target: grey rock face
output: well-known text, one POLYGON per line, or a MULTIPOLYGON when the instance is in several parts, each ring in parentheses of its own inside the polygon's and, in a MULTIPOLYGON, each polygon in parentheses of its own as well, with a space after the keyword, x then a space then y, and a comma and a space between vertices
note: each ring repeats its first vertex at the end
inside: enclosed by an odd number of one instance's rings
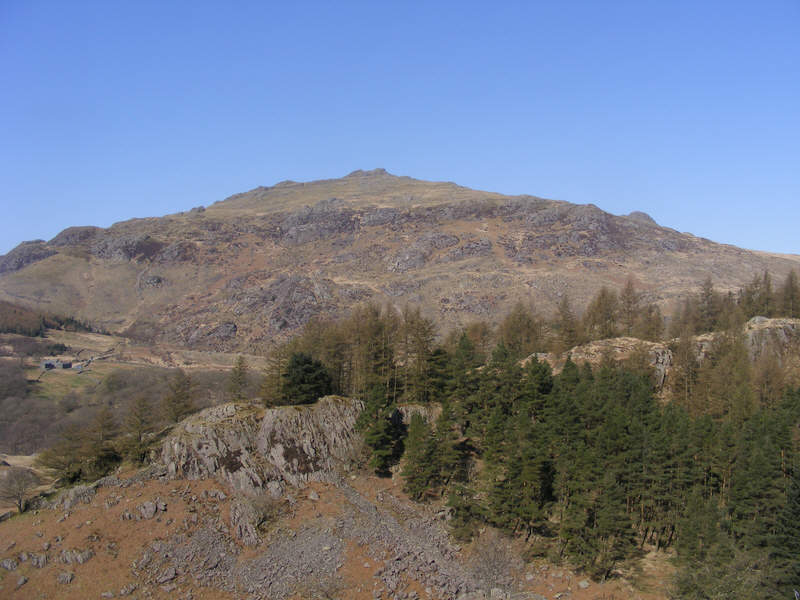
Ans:
POLYGON ((437 232, 431 232, 423 235, 410 245, 402 249, 393 257, 389 260, 388 270, 397 273, 401 273, 424 266, 434 251, 454 246, 459 243, 459 238, 453 235, 437 232))
POLYGON ((641 223, 649 225, 657 225, 657 223, 651 216, 644 212, 640 211, 633 211, 627 215, 627 218, 635 221, 641 223))
POLYGON ((159 288, 166 284, 166 281, 161 276, 157 275, 147 275, 139 279, 138 284, 139 289, 154 288, 159 288))
POLYGON ((192 261, 195 257, 196 253, 195 245, 191 242, 187 241, 180 241, 169 245, 162 250, 155 258, 155 262, 169 264, 192 261))
POLYGON ((47 556, 44 552, 40 554, 34 553, 30 555, 31 563, 35 568, 44 568, 47 563, 47 556))
POLYGON ((143 519, 152 519, 155 515, 157 511, 157 508, 155 503, 151 501, 146 501, 138 509, 143 519))
POLYGON ((42 240, 31 241, 23 242, 6 254, 0 257, 0 274, 19 270, 30 264, 40 261, 57 253, 54 249, 51 248, 42 240))
POLYGON ((72 507, 80 503, 89 504, 96 495, 96 484, 91 485, 82 485, 76 486, 65 491, 61 494, 51 506, 51 508, 57 508, 68 512, 72 507))
POLYGON ((492 242, 487 238, 479 238, 477 239, 468 241, 461 246, 452 250, 446 255, 446 260, 451 261, 456 261, 470 258, 488 256, 492 251, 492 242))
POLYGON ((12 571, 16 570, 18 566, 18 562, 13 559, 7 558, 0 561, 0 567, 8 571, 12 571))
POLYGON ((783 318, 771 319, 756 316, 746 323, 744 330, 746 343, 751 360, 771 351, 779 358, 800 341, 800 320, 783 318))
POLYGON ((358 229, 359 223, 354 211, 344 208, 343 202, 334 198, 321 201, 311 207, 306 207, 288 216, 280 225, 283 242, 290 245, 299 245, 331 237, 337 235, 353 233, 358 229))
POLYGON ((82 245, 87 243, 94 239, 102 230, 98 227, 92 226, 76 226, 65 229, 48 242, 48 245, 57 247, 82 245))
POLYGON ((257 530, 258 520, 258 516, 255 509, 251 503, 241 498, 236 498, 231 502, 230 509, 230 518, 234 536, 247 546, 254 546, 258 544, 260 540, 257 530))
POLYGON ((57 582, 60 584, 70 584, 74 579, 75 575, 71 572, 60 572, 57 577, 57 582))
POLYGON ((94 552, 90 549, 82 550, 75 549, 71 550, 63 550, 60 557, 60 561, 64 564, 70 565, 75 564, 84 564, 94 556, 94 552))
POLYGON ((176 578, 177 574, 176 570, 173 566, 169 566, 158 578, 156 583, 163 584, 169 582, 176 578))
POLYGON ((157 256, 164 248, 166 244, 146 234, 139 235, 119 234, 107 231, 92 244, 90 250, 91 254, 98 258, 120 260, 150 260, 157 256))
POLYGON ((267 488, 269 483, 297 485, 314 480, 326 480, 338 466, 351 460, 360 442, 355 430, 355 421, 362 408, 361 402, 334 397, 327 397, 310 406, 273 408, 262 411, 252 406, 228 404, 207 409, 181 423, 162 446, 161 459, 171 474, 194 478, 215 476, 231 484, 234 489, 250 493, 267 488))

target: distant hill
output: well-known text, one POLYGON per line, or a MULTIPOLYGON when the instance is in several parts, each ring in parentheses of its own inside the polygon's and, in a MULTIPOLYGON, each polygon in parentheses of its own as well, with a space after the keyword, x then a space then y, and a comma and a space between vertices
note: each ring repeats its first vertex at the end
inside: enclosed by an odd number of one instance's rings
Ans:
POLYGON ((579 310, 602 285, 620 288, 630 276, 647 299, 669 311, 679 297, 710 276, 718 290, 736 289, 767 269, 778 279, 800 264, 800 257, 748 251, 661 227, 643 212, 616 217, 592 205, 578 205, 530 196, 508 196, 465 188, 452 183, 422 181, 377 170, 354 172, 344 178, 303 183, 285 182, 234 195, 211 206, 157 218, 135 219, 106 228, 70 227, 49 241, 24 242, 0 259, 0 299, 50 314, 71 315, 94 326, 142 340, 220 351, 262 351, 292 334, 314 315, 341 315, 362 300, 421 305, 425 313, 448 327, 480 319, 497 322, 515 301, 532 302, 542 313, 550 313, 565 293, 579 310))

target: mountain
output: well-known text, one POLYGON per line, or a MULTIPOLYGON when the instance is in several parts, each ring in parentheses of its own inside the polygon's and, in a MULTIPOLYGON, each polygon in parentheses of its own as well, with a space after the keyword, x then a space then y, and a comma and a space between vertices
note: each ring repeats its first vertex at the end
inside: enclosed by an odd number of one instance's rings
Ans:
POLYGON ((235 195, 209 206, 158 218, 133 219, 107 227, 69 227, 50 240, 25 241, 0 259, 0 299, 53 314, 69 315, 105 330, 143 341, 205 350, 261 352, 291 335, 314 315, 343 315, 355 303, 368 300, 397 305, 415 304, 446 328, 481 319, 496 321, 517 301, 532 301, 539 311, 548 315, 565 293, 580 310, 602 285, 620 288, 630 276, 646 299, 669 311, 682 294, 695 289, 709 275, 719 291, 736 289, 767 269, 778 279, 800 264, 800 257, 749 251, 659 226, 644 212, 616 217, 592 205, 578 205, 530 196, 508 196, 465 188, 452 183, 422 181, 377 170, 354 172, 343 178, 302 183, 287 181, 235 195))

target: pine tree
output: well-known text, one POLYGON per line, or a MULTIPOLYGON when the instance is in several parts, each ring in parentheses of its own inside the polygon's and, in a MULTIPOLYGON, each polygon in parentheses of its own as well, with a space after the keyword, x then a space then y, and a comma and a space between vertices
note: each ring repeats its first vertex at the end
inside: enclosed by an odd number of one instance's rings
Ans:
POLYGON ((696 393, 695 389, 698 375, 698 367, 695 344, 689 329, 684 329, 672 350, 674 359, 673 380, 671 386, 672 395, 673 399, 693 415, 701 414, 705 409, 696 402, 696 393))
POLYGON ((431 353, 429 358, 427 380, 428 378, 428 400, 435 401, 441 402, 446 396, 451 383, 451 358, 443 347, 437 347, 431 353))
POLYGON ((267 357, 267 361, 261 385, 259 389, 259 396, 264 405, 269 407, 281 404, 284 400, 285 396, 283 388, 284 382, 283 374, 285 373, 292 353, 289 345, 284 345, 277 348, 267 357))
POLYGON ((628 336, 633 335, 635 325, 639 319, 640 309, 640 294, 636 292, 632 278, 628 277, 625 285, 619 297, 619 319, 623 335, 628 336))
POLYGON ((640 310, 638 319, 635 324, 633 332, 633 336, 643 340, 652 341, 659 341, 663 335, 664 329, 664 320, 660 308, 655 304, 649 304, 640 310))
POLYGON ((442 410, 436 422, 435 432, 433 438, 435 443, 433 456, 431 460, 436 466, 438 470, 437 478, 441 484, 447 486, 451 481, 464 482, 468 479, 468 458, 460 440, 460 429, 455 420, 455 414, 451 403, 446 400, 442 403, 442 410))
POLYGON ((597 551, 592 568, 596 575, 604 580, 608 578, 617 564, 629 556, 635 547, 634 532, 626 507, 625 496, 623 492, 623 487, 617 479, 613 471, 607 470, 601 483, 600 492, 593 508, 594 526, 593 536, 597 538, 597 551))
POLYGON ((458 485, 453 487, 449 495, 447 504, 451 511, 451 516, 450 525, 453 535, 456 540, 467 542, 472 539, 477 523, 481 522, 484 518, 483 512, 478 501, 475 498, 475 491, 466 485, 458 485))
POLYGON ((398 416, 394 410, 384 408, 378 416, 367 428, 364 434, 364 442, 371 450, 371 455, 369 461, 370 466, 378 476, 385 477, 391 476, 390 467, 396 464, 403 451, 403 429, 399 423, 398 416))
POLYGON ((421 500, 437 478, 439 469, 434 457, 434 445, 430 427, 420 414, 414 413, 410 419, 407 437, 405 441, 405 453, 404 457, 405 463, 402 475, 405 481, 404 490, 415 500, 421 500))
POLYGON ((247 380, 248 366, 244 357, 239 355, 230 374, 227 389, 228 395, 231 401, 240 402, 245 400, 245 394, 247 386, 247 380))
POLYGON ((603 286, 588 306, 584 315, 584 329, 591 340, 603 339, 616 337, 618 333, 617 329, 616 320, 619 304, 617 296, 615 292, 603 286))
POLYGON ((554 325, 557 340, 555 352, 559 353, 564 352, 578 345, 582 340, 582 335, 580 321, 576 318, 574 313, 571 308, 568 296, 564 294, 560 300, 557 308, 557 312, 554 321, 554 325))
POLYGON ((698 309, 698 324, 699 332, 704 332, 713 331, 716 327, 718 323, 720 302, 718 296, 713 287, 710 275, 702 284, 699 296, 698 309))
POLYGON ((142 463, 146 457, 147 447, 146 439, 147 434, 151 433, 155 421, 151 402, 145 395, 135 397, 128 410, 124 425, 124 429, 127 436, 126 453, 131 460, 138 463, 142 463))
POLYGON ((181 369, 177 369, 175 373, 170 380, 168 386, 168 392, 162 401, 162 410, 167 421, 171 423, 176 423, 195 410, 195 406, 192 396, 192 379, 181 369))
POLYGON ((792 474, 786 496, 786 500, 779 512, 776 529, 770 541, 769 548, 769 562, 771 566, 770 578, 772 587, 776 597, 785 598, 791 598, 793 590, 800 588, 800 542, 800 469, 795 469, 792 474))
POLYGON ((321 397, 330 394, 332 386, 329 374, 321 362, 302 352, 291 354, 285 370, 282 374, 283 381, 281 386, 282 400, 284 404, 310 404, 315 402, 321 397))
POLYGON ((498 330, 498 337, 513 358, 521 359, 537 351, 543 347, 543 329, 542 324, 532 309, 519 301, 501 323, 498 330))
POLYGON ((792 269, 788 274, 780 292, 780 312, 782 316, 792 318, 800 318, 800 286, 796 272, 792 269))
POLYGON ((409 402, 421 403, 429 401, 430 385, 430 363, 435 333, 435 327, 432 321, 422 316, 421 309, 406 307, 402 314, 402 323, 400 328, 401 350, 401 361, 403 365, 405 395, 409 402))

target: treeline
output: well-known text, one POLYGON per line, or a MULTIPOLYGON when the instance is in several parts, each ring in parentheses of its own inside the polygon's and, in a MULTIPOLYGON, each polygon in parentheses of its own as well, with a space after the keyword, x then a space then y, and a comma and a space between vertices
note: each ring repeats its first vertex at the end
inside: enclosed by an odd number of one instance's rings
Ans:
POLYGON ((47 328, 71 331, 84 331, 88 332, 95 331, 89 324, 69 316, 49 315, 30 309, 4 301, 0 301, 0 333, 13 333, 33 337, 44 337, 47 328))
POLYGON ((477 528, 487 523, 526 540, 530 554, 568 561, 596 577, 610 577, 622 562, 641 556, 645 548, 675 549, 679 568, 674 591, 675 598, 756 597, 785 599, 800 575, 799 537, 800 507, 796 428, 800 419, 800 390, 787 391, 777 405, 759 407, 743 418, 693 417, 676 402, 662 406, 654 400, 648 377, 611 362, 594 369, 568 361, 560 375, 553 376, 547 364, 533 360, 523 367, 500 348, 481 370, 466 368, 473 356, 466 339, 452 362, 451 377, 440 398, 442 412, 433 425, 413 416, 404 443, 403 475, 407 492, 415 499, 446 498, 451 509, 454 534, 467 540, 477 528))
POLYGON ((359 421, 375 472, 387 476, 400 463, 407 492, 416 500, 440 499, 450 504, 454 534, 466 539, 486 523, 526 540, 530 554, 568 561, 599 578, 611 576, 620 565, 651 548, 676 550, 679 569, 674 591, 676 598, 750 597, 781 598, 800 574, 796 534, 800 505, 797 436, 792 435, 800 421, 800 391, 787 388, 784 365, 773 355, 768 364, 751 364, 740 326, 749 315, 750 286, 739 294, 722 296, 705 284, 684 306, 698 301, 709 287, 722 309, 714 327, 729 326, 715 336, 701 363, 685 328, 676 344, 672 399, 665 404, 655 401, 648 358, 635 355, 622 365, 607 360, 596 368, 568 361, 557 377, 547 364, 531 357, 523 367, 520 359, 532 353, 597 337, 623 334, 660 336, 658 308, 642 303, 630 282, 619 294, 603 288, 579 319, 564 300, 554 320, 545 322, 524 306, 516 306, 495 331, 481 322, 440 338, 434 323, 414 308, 398 311, 375 305, 358 306, 349 318, 339 321, 311 321, 300 335, 274 354, 260 393, 267 404, 306 402, 323 390, 361 398, 366 407, 359 421), (406 428, 397 415, 402 403, 435 403, 442 411, 434 424, 414 415, 406 428))
POLYGON ((796 272, 791 270, 781 285, 775 286, 768 271, 754 277, 752 281, 737 292, 722 293, 714 289, 711 279, 707 278, 702 284, 698 293, 687 296, 682 304, 671 319, 669 333, 671 337, 676 338, 683 334, 694 335, 724 329, 729 329, 756 316, 800 318, 800 286, 796 272))
POLYGON ((407 307, 401 311, 373 304, 356 306, 350 316, 342 320, 316 319, 308 323, 300 334, 271 354, 260 394, 266 405, 307 402, 328 392, 362 398, 378 388, 393 402, 426 402, 441 389, 447 362, 465 335, 473 348, 477 365, 486 363, 495 347, 501 345, 511 358, 519 360, 540 352, 560 353, 593 340, 627 336, 654 342, 670 335, 676 365, 667 391, 694 415, 708 411, 719 417, 733 410, 750 411, 755 404, 775 402, 786 384, 781 357, 768 348, 751 366, 740 327, 752 316, 800 316, 800 293, 796 274, 792 270, 781 287, 774 291, 767 271, 737 293, 717 292, 708 278, 695 294, 689 294, 665 328, 665 320, 658 306, 646 300, 629 279, 619 292, 603 286, 578 317, 565 294, 551 318, 541 317, 533 306, 518 302, 495 328, 485 321, 475 322, 442 338, 433 320, 424 316, 419 308, 407 307), (711 331, 725 331, 704 350, 705 359, 701 361, 693 335, 711 331), (300 391, 302 386, 312 386, 312 390, 300 391))
POLYGON ((39 455, 39 465, 48 469, 64 484, 94 480, 108 473, 126 460, 138 464, 145 461, 153 445, 168 428, 196 411, 222 402, 255 397, 260 377, 250 372, 243 357, 239 357, 233 369, 227 373, 216 371, 195 371, 190 374, 184 370, 155 368, 115 369, 94 389, 81 394, 71 393, 59 399, 41 399, 33 395, 24 400, 24 380, 14 389, 15 395, 0 401, 0 405, 5 409, 0 417, 0 437, 10 452, 28 453, 34 450, 25 444, 41 443, 43 437, 48 449, 39 455))

